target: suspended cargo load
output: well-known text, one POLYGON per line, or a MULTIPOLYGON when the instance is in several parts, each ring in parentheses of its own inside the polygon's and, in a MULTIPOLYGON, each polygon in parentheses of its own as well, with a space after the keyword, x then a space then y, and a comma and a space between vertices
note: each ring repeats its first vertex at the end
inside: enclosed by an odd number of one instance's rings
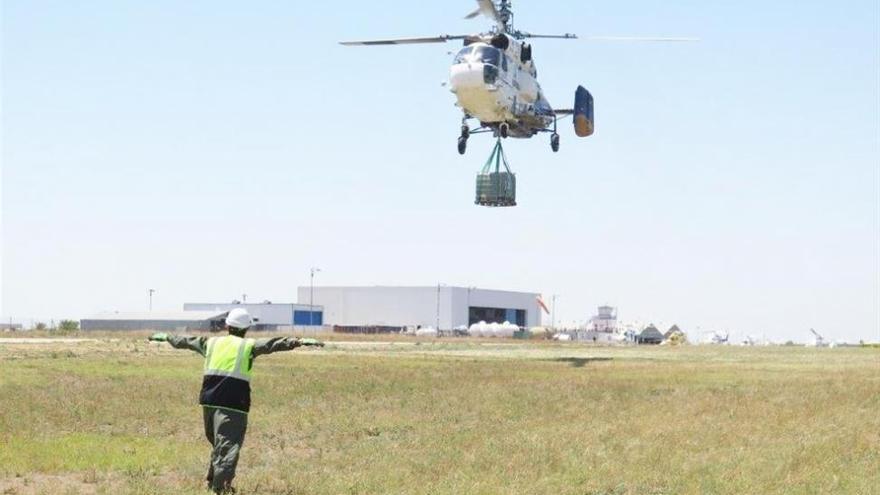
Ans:
POLYGON ((490 207, 507 207, 516 206, 516 177, 511 171, 504 155, 500 138, 482 170, 476 177, 476 193, 475 204, 490 207), (503 164, 504 170, 500 169, 503 164))
POLYGON ((516 205, 516 179, 514 174, 506 172, 494 172, 487 174, 478 174, 476 181, 476 199, 475 203, 479 205, 493 207, 507 207, 516 205))

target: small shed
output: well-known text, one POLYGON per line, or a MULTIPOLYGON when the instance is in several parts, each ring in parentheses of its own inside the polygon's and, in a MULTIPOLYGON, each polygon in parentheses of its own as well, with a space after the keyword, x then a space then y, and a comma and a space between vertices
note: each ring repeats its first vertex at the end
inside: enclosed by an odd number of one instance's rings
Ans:
POLYGON ((658 345, 664 341, 664 335, 652 324, 642 330, 636 337, 636 343, 641 344, 658 345))
POLYGON ((164 331, 192 331, 199 330, 206 331, 222 329, 228 311, 183 311, 179 312, 106 312, 81 320, 80 324, 81 330, 129 330, 134 331, 141 330, 164 331))

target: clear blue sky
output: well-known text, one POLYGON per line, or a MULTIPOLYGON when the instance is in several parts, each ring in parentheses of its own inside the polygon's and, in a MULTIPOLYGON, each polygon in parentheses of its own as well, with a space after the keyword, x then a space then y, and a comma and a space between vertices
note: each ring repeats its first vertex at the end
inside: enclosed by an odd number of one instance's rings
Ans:
POLYGON ((880 88, 880 8, 876 0, 743 2, 664 1, 589 2, 572 0, 515 2, 517 27, 534 32, 606 35, 673 35, 702 37, 698 44, 647 44, 549 40, 534 43, 539 79, 553 104, 570 107, 575 85, 585 84, 596 98, 596 135, 579 140, 565 123, 560 154, 551 154, 547 138, 507 142, 506 151, 518 176, 520 207, 494 210, 473 206, 474 176, 491 150, 492 140, 475 135, 464 158, 454 149, 460 116, 452 95, 441 86, 457 44, 346 49, 335 43, 342 39, 467 33, 489 28, 486 20, 462 20, 475 5, 471 1, 413 2, 66 1, 6 0, 2 2, 2 319, 80 317, 102 310, 145 310, 149 286, 157 289, 155 308, 177 310, 184 301, 228 301, 246 292, 250 299, 294 300, 296 286, 308 284, 308 266, 320 266, 319 284, 349 285, 442 283, 558 293, 560 321, 585 320, 601 302, 617 305, 624 320, 676 322, 689 331, 699 327, 806 341, 813 326, 832 339, 880 339, 880 88))

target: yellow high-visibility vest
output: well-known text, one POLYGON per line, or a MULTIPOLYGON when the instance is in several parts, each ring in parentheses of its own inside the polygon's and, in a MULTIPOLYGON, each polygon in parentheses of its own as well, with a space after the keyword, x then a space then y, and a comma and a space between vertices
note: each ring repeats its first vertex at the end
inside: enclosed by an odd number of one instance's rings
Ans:
POLYGON ((213 337, 208 340, 204 366, 204 376, 220 376, 234 378, 249 382, 252 375, 252 351, 255 343, 254 339, 246 339, 232 335, 220 337, 213 337))

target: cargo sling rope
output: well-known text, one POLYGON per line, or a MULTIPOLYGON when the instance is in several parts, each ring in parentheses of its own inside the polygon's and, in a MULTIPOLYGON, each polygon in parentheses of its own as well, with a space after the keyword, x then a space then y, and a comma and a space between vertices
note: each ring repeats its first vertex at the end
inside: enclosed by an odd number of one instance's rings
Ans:
POLYGON ((515 197, 516 187, 515 177, 510 168, 503 150, 501 138, 498 138, 495 146, 476 181, 476 197, 475 204, 492 207, 504 207, 517 206, 515 197), (500 171, 503 164, 505 172, 500 171))

